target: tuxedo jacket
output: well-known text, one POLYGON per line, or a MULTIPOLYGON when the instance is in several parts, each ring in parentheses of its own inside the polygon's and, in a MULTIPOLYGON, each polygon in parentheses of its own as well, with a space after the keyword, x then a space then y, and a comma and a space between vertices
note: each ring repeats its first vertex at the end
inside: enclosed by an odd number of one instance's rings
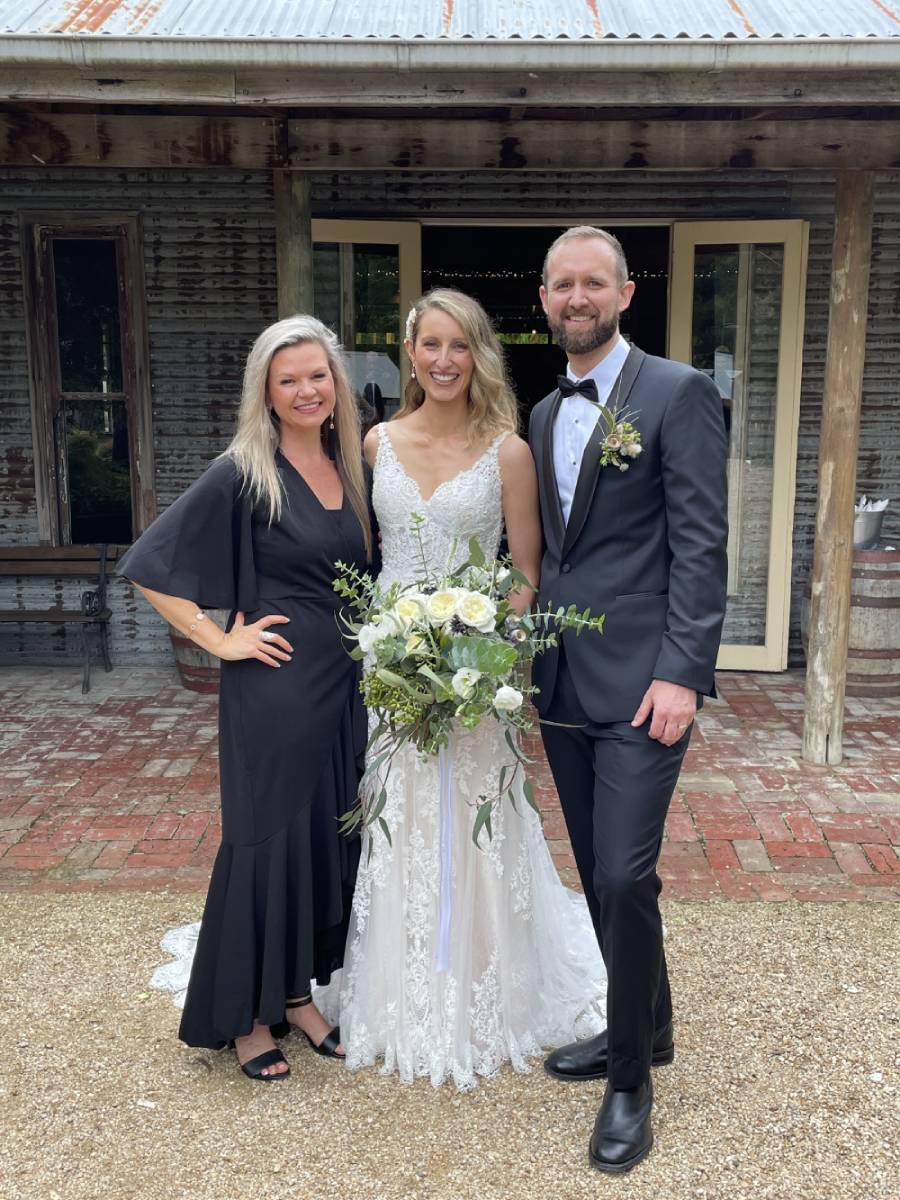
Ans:
MULTIPOLYGON (((620 378, 616 408, 630 410, 643 450, 624 473, 612 465, 600 467, 603 427, 599 421, 585 448, 568 523, 564 524, 553 464, 553 429, 562 398, 557 389, 539 402, 530 416, 529 441, 538 474, 545 545, 540 584, 540 608, 575 605, 606 616, 604 634, 564 632, 565 657, 578 698, 588 717, 595 722, 631 721, 652 679, 667 680, 696 690, 700 697, 714 694, 714 669, 725 611, 727 515, 726 490, 726 438, 721 397, 711 378, 684 364, 649 355, 632 346, 620 378)), ((553 697, 559 661, 559 648, 552 648, 535 660, 532 680, 540 690, 535 700, 538 711, 546 712, 553 697)))

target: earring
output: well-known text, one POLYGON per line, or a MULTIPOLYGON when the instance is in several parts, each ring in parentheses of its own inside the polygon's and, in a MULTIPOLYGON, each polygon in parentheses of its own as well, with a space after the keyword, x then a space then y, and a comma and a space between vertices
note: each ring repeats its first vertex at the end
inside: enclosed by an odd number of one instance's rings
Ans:
POLYGON ((415 381, 417 378, 415 364, 411 358, 410 363, 411 376, 415 381))
POLYGON ((334 410, 331 411, 329 422, 329 432, 333 432, 335 428, 334 417, 334 410))

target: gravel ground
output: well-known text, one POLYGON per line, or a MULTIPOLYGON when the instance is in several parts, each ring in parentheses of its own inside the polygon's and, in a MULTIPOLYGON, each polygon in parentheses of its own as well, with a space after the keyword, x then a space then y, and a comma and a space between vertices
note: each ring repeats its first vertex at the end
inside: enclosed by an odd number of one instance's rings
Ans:
POLYGON ((282 1200, 425 1200, 614 1197, 619 1200, 879 1200, 897 1195, 900 1161, 897 1148, 896 995, 896 909, 888 905, 784 905, 671 903, 665 909, 677 1010, 677 1060, 656 1073, 655 1151, 627 1177, 604 1177, 587 1166, 587 1143, 603 1085, 557 1083, 538 1069, 523 1077, 507 1070, 468 1095, 365 1073, 354 1075, 315 1055, 296 1037, 284 1044, 294 1070, 286 1084, 256 1085, 239 1074, 232 1054, 183 1049, 175 1039, 178 1015, 169 996, 146 989, 164 929, 195 918, 201 900, 188 894, 5 895, 0 920, 0 978, 6 998, 0 1018, 0 1195, 6 1200, 131 1200, 282 1200))

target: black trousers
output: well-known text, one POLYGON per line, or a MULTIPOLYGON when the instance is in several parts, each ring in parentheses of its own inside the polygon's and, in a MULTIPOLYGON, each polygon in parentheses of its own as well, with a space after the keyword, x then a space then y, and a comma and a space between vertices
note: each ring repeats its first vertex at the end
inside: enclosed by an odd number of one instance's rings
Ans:
POLYGON ((616 1089, 636 1088, 649 1077, 653 1034, 671 1020, 672 1008, 658 900, 662 885, 656 870, 662 841, 665 819, 690 736, 690 730, 670 748, 648 736, 650 721, 636 730, 628 722, 592 723, 586 716, 576 694, 565 660, 562 655, 555 691, 546 719, 580 726, 572 729, 542 723, 542 737, 560 799, 579 873, 608 975, 607 1018, 609 1045, 609 1083, 616 1089))

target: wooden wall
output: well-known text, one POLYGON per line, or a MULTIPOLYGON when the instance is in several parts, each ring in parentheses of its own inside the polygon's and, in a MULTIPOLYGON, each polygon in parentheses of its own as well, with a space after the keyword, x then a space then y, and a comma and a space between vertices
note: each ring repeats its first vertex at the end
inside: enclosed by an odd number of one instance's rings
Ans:
MULTIPOLYGON (((0 170, 0 540, 7 544, 37 543, 18 217, 19 210, 110 210, 141 213, 148 306, 158 509, 164 509, 230 440, 246 354, 257 333, 276 316, 275 237, 270 173, 223 170, 193 171, 24 171, 0 170)), ((117 580, 111 589, 113 661, 122 662, 136 655, 158 660, 169 654, 164 626, 126 583, 117 580)), ((0 632, 0 661, 20 656, 51 661, 62 652, 78 656, 77 634, 60 627, 50 635, 45 627, 5 625, 0 632)), ((78 597, 83 585, 77 580, 60 583, 31 580, 21 586, 36 604, 78 597)), ((17 607, 16 594, 0 603, 1 607, 17 607)))
MULTIPOLYGON (((143 214, 157 462, 157 499, 160 509, 173 499, 227 442, 238 396, 243 359, 255 334, 275 316, 275 235, 270 172, 233 170, 179 171, 0 169, 0 540, 23 545, 36 540, 18 231, 18 210, 54 208, 131 211, 143 214)), ((799 599, 812 557, 818 439, 830 276, 833 176, 821 172, 785 173, 744 170, 732 173, 618 171, 605 174, 532 172, 317 173, 312 177, 314 215, 351 218, 506 217, 612 222, 638 218, 681 219, 797 217, 811 221, 796 506, 776 519, 793 522, 792 653, 796 661, 799 649, 799 599)), ((885 530, 900 541, 900 172, 880 174, 877 195, 858 487, 894 497, 885 530)), ((115 589, 114 656, 156 658, 165 652, 162 627, 121 583, 115 589)), ((0 655, 36 654, 47 635, 5 628, 0 635, 0 655)))

